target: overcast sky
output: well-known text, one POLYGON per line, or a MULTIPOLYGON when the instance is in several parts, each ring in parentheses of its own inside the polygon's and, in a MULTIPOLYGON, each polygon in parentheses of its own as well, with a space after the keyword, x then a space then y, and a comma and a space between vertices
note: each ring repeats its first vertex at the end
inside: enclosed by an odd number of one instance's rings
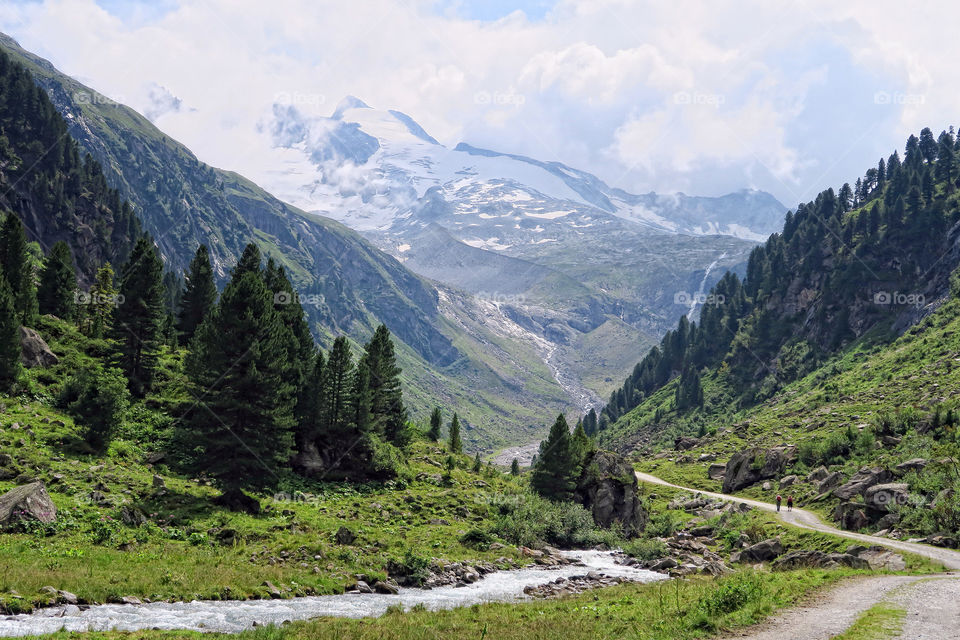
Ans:
POLYGON ((375 107, 401 109, 445 145, 459 142, 566 163, 633 192, 655 191, 715 195, 746 187, 768 190, 790 207, 827 187, 853 180, 880 157, 902 147, 907 135, 929 125, 935 134, 960 120, 960 41, 954 35, 960 11, 953 2, 720 1, 536 0, 529 1, 307 0, 9 0, 0 5, 0 29, 74 77, 148 115, 165 132, 189 146, 204 162, 259 177, 256 150, 266 143, 262 128, 274 102, 291 102, 308 114, 329 115, 343 95, 353 94, 375 107))

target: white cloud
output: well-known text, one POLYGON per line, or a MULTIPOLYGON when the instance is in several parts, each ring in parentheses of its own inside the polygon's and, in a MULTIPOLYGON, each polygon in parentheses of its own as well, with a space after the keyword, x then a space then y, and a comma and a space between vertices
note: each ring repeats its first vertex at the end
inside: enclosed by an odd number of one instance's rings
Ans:
POLYGON ((748 186, 769 189, 789 204, 822 188, 851 179, 921 126, 945 128, 960 109, 960 70, 955 63, 960 47, 952 33, 957 11, 952 3, 849 2, 841 5, 815 0, 783 6, 758 0, 694 4, 605 0, 562 0, 544 19, 532 21, 518 11, 491 23, 459 18, 455 8, 437 14, 433 1, 370 0, 360 3, 302 0, 210 0, 165 7, 166 11, 129 11, 122 19, 103 10, 92 0, 48 0, 0 5, 0 28, 76 77, 142 111, 150 110, 158 125, 209 162, 249 174, 269 187, 277 172, 267 161, 270 139, 258 126, 281 96, 307 115, 328 115, 342 96, 353 93, 374 106, 404 110, 446 145, 460 141, 561 162, 589 170, 626 189, 716 193, 748 186), (157 108, 157 86, 180 101, 177 108, 157 108), (877 105, 873 97, 878 91, 908 98, 877 105))

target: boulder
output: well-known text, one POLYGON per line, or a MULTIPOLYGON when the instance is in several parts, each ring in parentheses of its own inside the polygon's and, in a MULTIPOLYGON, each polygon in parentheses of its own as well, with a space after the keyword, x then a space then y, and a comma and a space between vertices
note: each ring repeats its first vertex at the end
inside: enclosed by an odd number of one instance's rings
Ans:
POLYGON ((866 467, 861 469, 855 474, 844 484, 833 491, 833 495, 843 500, 849 500, 857 495, 861 495, 869 488, 875 485, 890 482, 892 479, 892 473, 886 469, 880 468, 868 468, 866 467))
POLYGON ((57 517, 57 511, 42 482, 35 482, 17 487, 0 496, 0 526, 8 526, 18 520, 24 519, 50 523, 55 522, 57 517))
POLYGON ((259 501, 239 490, 228 490, 213 500, 214 504, 224 507, 232 511, 246 513, 250 515, 259 515, 261 512, 261 505, 259 501))
POLYGON ((154 474, 152 478, 152 485, 154 489, 161 490, 165 490, 166 488, 165 482, 162 476, 154 474))
POLYGON ((827 478, 830 474, 829 470, 824 466, 820 466, 808 474, 807 479, 808 482, 820 482, 827 478))
POLYGON ((866 510, 865 505, 851 502, 839 503, 834 511, 833 516, 834 520, 840 524, 841 528, 846 530, 857 531, 869 526, 871 522, 866 510))
POLYGON ((847 554, 855 556, 867 562, 870 569, 875 570, 904 571, 907 567, 904 559, 901 555, 891 551, 881 546, 872 546, 868 548, 855 545, 850 547, 846 551, 847 554))
POLYGON ((877 521, 876 526, 878 530, 889 530, 899 523, 900 519, 900 515, 897 513, 888 513, 882 517, 877 521))
POLYGON ((779 538, 771 538, 749 546, 731 555, 731 562, 765 562, 773 560, 782 554, 784 550, 779 538))
POLYGON ((797 483, 799 480, 798 476, 794 475, 787 475, 780 479, 779 484, 779 488, 785 488, 790 487, 797 483))
POLYGON ((627 536, 634 535, 643 531, 647 521, 647 513, 641 503, 638 493, 638 484, 633 468, 622 456, 608 451, 599 450, 594 452, 584 466, 584 471, 578 483, 577 496, 582 505, 590 511, 597 526, 608 528, 615 524, 619 525, 627 536))
POLYGON ((929 464, 928 460, 921 458, 915 458, 903 462, 895 466, 895 474, 899 477, 913 471, 919 471, 925 468, 929 464))
POLYGON ((750 449, 739 452, 732 457, 726 466, 723 481, 723 493, 732 493, 761 481, 771 479, 780 475, 789 462, 795 458, 796 448, 791 446, 766 449, 750 449))
POLYGON ((790 570, 802 568, 836 568, 840 566, 845 566, 856 569, 870 569, 867 561, 854 555, 843 553, 826 553, 814 550, 794 550, 782 556, 772 563, 771 568, 775 570, 790 570))
POLYGON ((828 472, 819 483, 817 487, 817 492, 821 494, 825 493, 841 485, 844 480, 843 474, 839 472, 828 473, 828 472))
POLYGON ((147 522, 147 516, 139 509, 125 506, 121 509, 120 516, 122 521, 125 525, 137 528, 146 524, 147 522))
POLYGON ((726 469, 726 464, 722 463, 716 463, 710 465, 708 469, 708 477, 713 480, 722 481, 724 477, 726 469))
POLYGON ((865 503, 875 509, 882 511, 892 511, 895 505, 906 505, 909 500, 909 486, 905 483, 887 483, 883 484, 877 484, 870 487, 864 492, 864 499, 865 503))
POLYGON ((698 445, 699 441, 695 438, 687 436, 682 436, 676 438, 674 442, 674 449, 679 451, 692 449, 698 445))
POLYGON ((278 599, 282 597, 282 593, 280 589, 271 582, 266 580, 263 584, 263 586, 267 591, 269 595, 272 599, 278 599))
POLYGON ((397 586, 391 583, 382 581, 378 581, 373 585, 373 589, 376 593, 388 595, 395 595, 399 593, 399 590, 397 586))
POLYGON ((59 358, 52 352, 47 344, 35 330, 20 325, 19 332, 19 337, 21 348, 21 361, 24 366, 28 368, 32 368, 39 367, 43 368, 51 366, 59 362, 59 358))
POLYGON ((338 545, 352 545, 356 538, 356 536, 354 532, 345 526, 341 526, 335 534, 335 540, 338 545))

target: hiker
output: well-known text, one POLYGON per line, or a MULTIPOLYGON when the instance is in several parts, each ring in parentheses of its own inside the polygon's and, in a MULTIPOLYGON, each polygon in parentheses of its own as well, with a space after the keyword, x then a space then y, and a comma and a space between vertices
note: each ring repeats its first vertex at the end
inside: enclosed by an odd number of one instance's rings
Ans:
POLYGON ((793 504, 794 500, 792 495, 788 496, 787 501, 788 511, 792 511, 793 507, 793 504))
POLYGON ((777 512, 780 512, 781 508, 782 497, 778 494, 776 497, 776 508, 777 512))

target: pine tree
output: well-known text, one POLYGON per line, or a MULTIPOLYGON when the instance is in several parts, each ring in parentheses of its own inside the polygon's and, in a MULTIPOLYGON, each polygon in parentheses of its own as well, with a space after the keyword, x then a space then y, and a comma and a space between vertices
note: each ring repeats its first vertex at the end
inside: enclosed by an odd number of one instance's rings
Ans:
POLYGON ((40 283, 37 296, 40 314, 50 314, 62 319, 70 321, 74 319, 76 310, 75 297, 77 289, 77 281, 72 256, 69 246, 61 240, 53 245, 45 261, 40 276, 40 283))
POLYGON ((564 416, 560 414, 551 428, 547 439, 540 444, 537 460, 531 475, 531 488, 542 496, 555 501, 572 500, 580 470, 576 454, 574 450, 569 428, 564 416))
POLYGON ((355 369, 353 386, 351 392, 351 401, 353 409, 353 422, 356 429, 359 433, 367 433, 371 428, 371 418, 372 396, 370 386, 370 373, 365 360, 361 358, 355 369))
POLYGON ((29 326, 33 324, 37 313, 37 294, 34 281, 34 271, 28 249, 25 230, 19 218, 13 213, 7 215, 0 231, 0 268, 10 288, 14 306, 19 322, 24 325, 29 326))
POLYGON ((185 366, 196 402, 190 416, 194 437, 202 454, 197 462, 200 469, 211 476, 230 493, 246 487, 262 487, 273 483, 279 470, 287 464, 292 452, 296 390, 290 376, 287 358, 294 349, 295 338, 274 309, 272 292, 268 290, 259 269, 236 270, 221 296, 218 305, 196 332, 185 366))
POLYGON ((259 248, 255 243, 249 243, 245 248, 243 253, 234 268, 231 275, 234 278, 249 272, 261 274, 262 258, 259 248))
POLYGON ((430 418, 430 427, 426 437, 435 442, 440 440, 442 428, 442 415, 441 408, 438 406, 433 409, 430 418))
POLYGON ((319 427, 320 437, 334 443, 347 442, 354 438, 352 404, 350 394, 353 384, 355 367, 349 343, 344 336, 335 339, 327 360, 323 392, 324 402, 319 427))
POLYGON ((479 473, 482 469, 482 460, 481 462, 479 450, 475 455, 472 471, 475 473, 479 473))
POLYGON ((9 286, 5 279, 0 278, 0 391, 9 392, 21 373, 21 345, 19 337, 20 322, 14 306, 14 299, 9 286))
POLYGON ((457 413, 454 413, 449 428, 449 449, 452 454, 462 454, 463 447, 461 437, 461 429, 459 419, 457 413))
POLYGON ((163 336, 164 307, 163 266, 149 237, 144 236, 139 239, 122 271, 118 302, 114 315, 112 334, 118 344, 118 365, 128 378, 130 391, 133 395, 141 397, 151 389, 163 336))
POLYGON ((514 458, 511 464, 511 475, 516 476, 520 475, 521 471, 518 459, 514 458))
POLYGON ((186 282, 181 297, 177 325, 183 344, 187 344, 191 339, 202 322, 216 306, 217 290, 214 278, 214 274, 207 247, 201 244, 198 248, 185 276, 186 282))

